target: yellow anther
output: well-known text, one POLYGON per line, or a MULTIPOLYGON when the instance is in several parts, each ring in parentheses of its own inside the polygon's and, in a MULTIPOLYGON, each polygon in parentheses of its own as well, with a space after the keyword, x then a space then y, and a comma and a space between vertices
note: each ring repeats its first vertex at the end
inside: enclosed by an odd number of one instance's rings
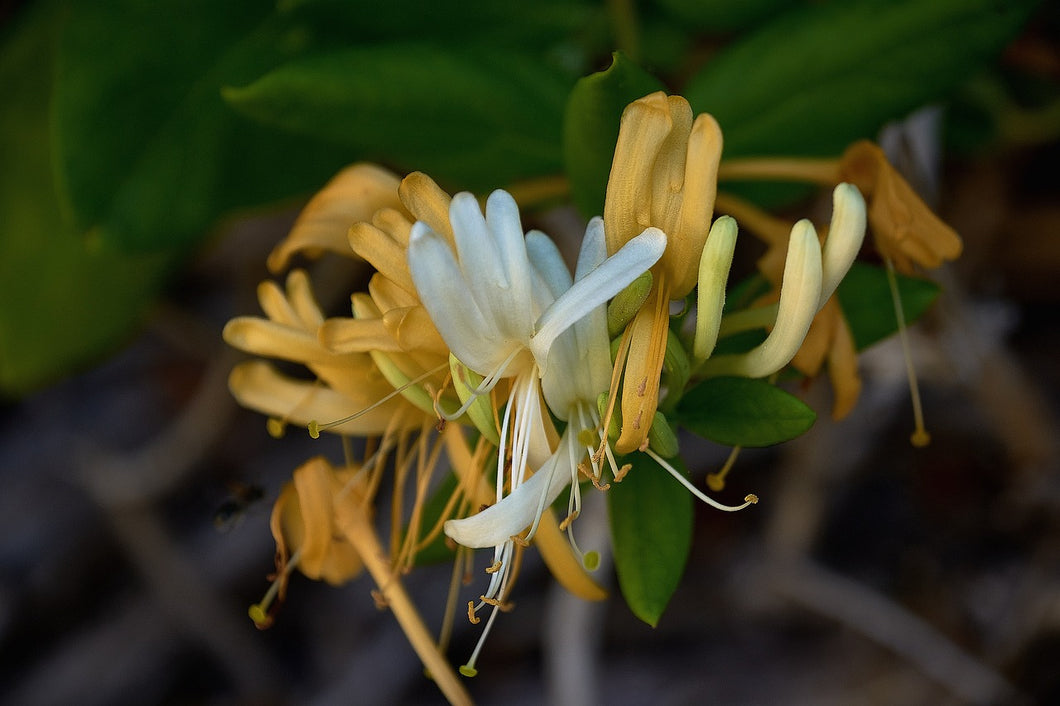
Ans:
POLYGON ((622 481, 632 468, 632 464, 623 464, 614 475, 614 482, 618 483, 622 481))
MULTIPOLYGON (((476 625, 480 623, 481 619, 476 616, 475 611, 475 606, 474 601, 468 601, 468 609, 467 611, 469 622, 476 625)), ((463 668, 460 669, 463 671, 463 668)))
POLYGON ((320 435, 319 423, 315 420, 311 420, 308 424, 308 428, 309 434, 313 439, 318 439, 320 435))
POLYGON ((277 439, 282 438, 285 432, 286 424, 283 420, 275 418, 268 418, 266 426, 267 430, 270 436, 277 439))
POLYGON ((570 525, 579 515, 579 511, 574 511, 567 516, 564 520, 560 522, 559 527, 560 531, 565 531, 570 525))
POLYGON ((499 560, 495 562, 491 566, 486 568, 485 571, 488 574, 493 574, 497 572, 501 569, 503 565, 502 561, 499 560))
POLYGON ((754 494, 749 494, 745 496, 744 501, 751 504, 757 504, 759 500, 758 496, 754 494))

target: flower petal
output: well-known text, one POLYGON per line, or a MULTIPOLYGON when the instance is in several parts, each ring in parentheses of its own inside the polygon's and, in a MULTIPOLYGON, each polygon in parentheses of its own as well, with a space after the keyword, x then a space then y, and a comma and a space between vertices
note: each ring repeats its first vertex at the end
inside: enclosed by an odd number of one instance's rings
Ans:
POLYGON ((570 455, 566 444, 561 442, 560 446, 537 472, 499 502, 468 518, 446 521, 444 527, 445 534, 461 545, 473 548, 495 547, 509 541, 510 537, 518 534, 533 523, 544 493, 544 506, 548 507, 571 482, 570 455))
POLYGON ((625 244, 615 253, 564 292, 542 315, 536 324, 536 331, 531 341, 531 348, 540 366, 547 360, 548 351, 557 336, 593 309, 605 303, 658 261, 666 247, 666 235, 658 228, 649 228, 625 244))

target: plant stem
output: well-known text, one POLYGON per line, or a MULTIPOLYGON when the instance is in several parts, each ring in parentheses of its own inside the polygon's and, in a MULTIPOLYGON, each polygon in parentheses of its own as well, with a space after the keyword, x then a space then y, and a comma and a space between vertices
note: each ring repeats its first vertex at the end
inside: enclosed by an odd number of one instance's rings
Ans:
POLYGON ((348 540, 357 551, 388 605, 429 674, 451 704, 472 706, 472 699, 425 625, 399 578, 392 569, 370 523, 364 515, 354 509, 336 516, 337 524, 348 540))

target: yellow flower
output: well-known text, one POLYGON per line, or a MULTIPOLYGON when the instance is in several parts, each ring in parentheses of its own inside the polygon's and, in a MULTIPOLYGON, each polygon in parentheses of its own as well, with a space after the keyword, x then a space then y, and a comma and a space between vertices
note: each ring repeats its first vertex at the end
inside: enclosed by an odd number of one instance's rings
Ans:
POLYGON ((938 218, 924 203, 886 158, 881 148, 873 143, 863 140, 854 144, 845 151, 839 163, 839 178, 854 183, 869 199, 869 221, 873 231, 877 248, 884 257, 892 261, 897 269, 906 274, 912 273, 914 264, 927 268, 938 268, 944 261, 957 259, 962 251, 962 242, 956 232, 938 218))
POLYGON ((604 220, 608 251, 611 255, 650 226, 661 229, 667 237, 667 250, 652 269, 653 281, 651 292, 627 328, 629 347, 625 365, 621 410, 623 424, 615 448, 620 453, 628 453, 644 446, 658 403, 659 384, 668 332, 670 301, 683 298, 696 286, 701 253, 711 226, 722 145, 721 129, 710 115, 702 114, 694 119, 686 99, 657 92, 633 102, 624 111, 606 193, 604 220))

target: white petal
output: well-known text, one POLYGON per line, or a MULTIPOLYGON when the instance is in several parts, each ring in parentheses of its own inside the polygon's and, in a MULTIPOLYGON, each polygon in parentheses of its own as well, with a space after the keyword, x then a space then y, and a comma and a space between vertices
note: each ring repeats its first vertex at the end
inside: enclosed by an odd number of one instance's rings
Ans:
POLYGON ((603 218, 593 217, 587 226, 580 251, 575 273, 575 279, 579 280, 583 278, 593 269, 603 262, 607 258, 606 247, 606 241, 603 218))
POLYGON ((558 449, 539 470, 500 502, 468 518, 445 521, 444 528, 445 534, 461 545, 473 548, 495 547, 503 544, 532 524, 541 505, 542 492, 546 494, 544 506, 548 507, 571 482, 571 473, 568 449, 568 444, 561 443, 558 449))
POLYGON ((510 194, 502 190, 495 190, 488 199, 486 206, 486 223, 495 240, 508 282, 510 302, 527 302, 530 298, 530 264, 527 253, 527 247, 517 204, 510 194))
POLYGON ((549 349, 557 336, 596 307, 606 302, 627 286, 638 276, 651 267, 661 256, 666 246, 666 235, 658 228, 649 228, 629 241, 617 252, 576 282, 545 311, 537 322, 536 331, 531 341, 531 349, 541 366, 546 361, 549 349))
POLYGON ((833 193, 833 213, 823 252, 823 265, 822 288, 818 304, 818 309, 824 306, 848 271, 861 248, 866 230, 866 209, 864 199, 856 187, 850 184, 845 183, 837 185, 833 193))
POLYGON ((538 296, 539 302, 542 306, 542 311, 572 286, 571 276, 566 264, 558 248, 550 237, 538 230, 531 230, 526 237, 526 244, 527 254, 534 268, 541 277, 547 288, 548 296, 538 296))
POLYGON ((411 230, 408 251, 409 268, 420 299, 449 348, 464 364, 479 374, 488 374, 497 366, 506 353, 499 345, 496 325, 486 318, 470 294, 469 288, 447 242, 422 222, 417 222, 411 230))

